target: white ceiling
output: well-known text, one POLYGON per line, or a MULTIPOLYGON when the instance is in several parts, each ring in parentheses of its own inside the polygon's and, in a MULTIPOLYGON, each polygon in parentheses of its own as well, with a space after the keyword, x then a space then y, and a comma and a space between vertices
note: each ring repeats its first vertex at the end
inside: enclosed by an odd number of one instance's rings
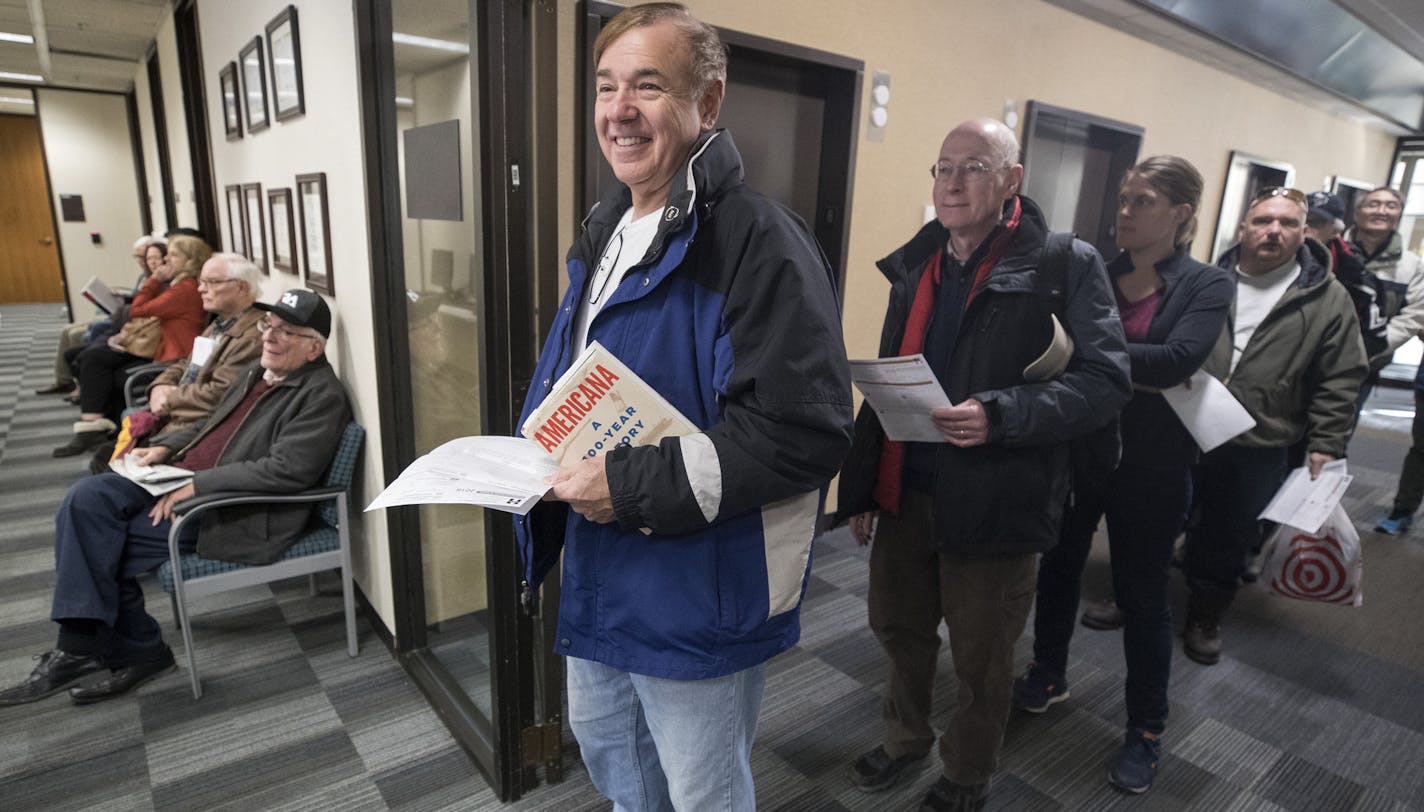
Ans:
MULTIPOLYGON (((1261 59, 1206 35, 1131 0, 1045 0, 1051 3, 1209 65, 1317 108, 1348 116, 1397 135, 1405 135, 1411 132, 1349 100, 1321 88, 1261 59)), ((1333 0, 1340 6, 1420 60, 1424 62, 1424 3, 1419 0, 1333 0)))
POLYGON ((48 74, 44 70, 38 45, 0 42, 0 71, 46 75, 49 85, 123 92, 131 89, 133 76, 170 8, 170 0, 0 0, 0 32, 36 35, 35 8, 43 19, 43 32, 48 41, 48 74))
MULTIPOLYGON (((132 78, 171 6, 171 0, 0 0, 0 32, 35 34, 35 8, 43 18, 43 31, 48 40, 49 67, 46 84, 123 92, 132 88, 132 78)), ((1355 105, 1243 52, 1202 35, 1128 0, 1047 0, 1055 4, 1321 108, 1348 115, 1399 134, 1402 130, 1355 105)), ((1424 3, 1419 0, 1336 0, 1341 6, 1424 62, 1424 3)), ((467 35, 463 22, 464 0, 424 0, 415 13, 415 3, 398 4, 395 28, 420 35, 454 39, 467 35)), ((38 45, 0 42, 0 71, 44 74, 38 45)), ((447 56, 400 47, 402 72, 427 70, 447 56)))

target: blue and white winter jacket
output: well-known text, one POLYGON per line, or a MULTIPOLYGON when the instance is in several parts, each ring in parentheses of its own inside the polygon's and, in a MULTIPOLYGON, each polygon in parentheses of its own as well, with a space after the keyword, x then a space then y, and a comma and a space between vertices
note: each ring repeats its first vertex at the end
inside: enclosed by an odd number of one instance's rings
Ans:
MULTIPOLYGON (((617 523, 605 525, 589 522, 560 503, 542 503, 515 524, 529 584, 538 585, 563 553, 563 574, 555 652, 650 676, 704 680, 751 667, 794 645, 799 637, 799 606, 809 568, 812 539, 826 487, 848 449, 853 420, 849 376, 832 273, 805 224, 788 209, 745 188, 740 155, 724 129, 701 135, 667 202, 657 234, 644 258, 629 270, 589 328, 588 340, 600 342, 702 430, 695 434, 607 452, 606 467, 617 523)), ((540 356, 521 424, 582 349, 569 346, 579 295, 632 196, 622 185, 595 206, 566 260, 570 283, 540 356)))

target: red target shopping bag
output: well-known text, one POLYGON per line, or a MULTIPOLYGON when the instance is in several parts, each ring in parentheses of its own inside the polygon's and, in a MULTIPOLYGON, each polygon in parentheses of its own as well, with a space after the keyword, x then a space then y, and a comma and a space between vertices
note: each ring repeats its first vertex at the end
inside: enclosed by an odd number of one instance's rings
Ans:
POLYGON ((1281 524, 1270 539, 1261 577, 1274 592, 1295 599, 1359 606, 1363 603, 1361 587, 1362 561, 1359 536, 1342 505, 1337 505, 1329 518, 1315 534, 1281 524))

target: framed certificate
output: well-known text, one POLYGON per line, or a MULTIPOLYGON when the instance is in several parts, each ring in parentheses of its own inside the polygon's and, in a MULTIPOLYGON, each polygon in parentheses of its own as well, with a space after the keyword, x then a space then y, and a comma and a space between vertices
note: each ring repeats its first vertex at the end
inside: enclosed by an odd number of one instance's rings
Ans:
POLYGON ((266 25, 266 34, 272 80, 274 114, 277 121, 303 115, 305 111, 300 46, 299 41, 297 9, 290 4, 266 25))
POLYGON ((287 188, 269 189, 267 193, 272 236, 271 253, 271 263, 276 269, 295 273, 297 269, 296 257, 296 231, 294 225, 291 190, 287 188))
POLYGON ((245 236, 247 229, 246 220, 242 198, 241 185, 234 184, 225 187, 225 197, 228 211, 227 224, 230 251, 247 257, 246 240, 245 236))
POLYGON ((249 252, 247 256, 266 274, 270 275, 266 248, 265 221, 261 184, 253 183, 241 186, 245 214, 248 226, 248 242, 249 252))
POLYGON ((334 296, 326 177, 325 173, 310 173, 296 176, 299 229, 302 235, 303 251, 303 262, 306 272, 306 286, 312 290, 334 296))
POLYGON ((263 60, 263 43, 261 37, 254 37, 240 52, 240 62, 244 97, 244 103, 249 133, 255 133, 270 126, 266 90, 266 70, 263 60))
POLYGON ((243 135, 240 102, 240 94, 236 63, 230 62, 219 71, 220 81, 220 96, 222 104, 225 132, 228 141, 240 139, 243 135))

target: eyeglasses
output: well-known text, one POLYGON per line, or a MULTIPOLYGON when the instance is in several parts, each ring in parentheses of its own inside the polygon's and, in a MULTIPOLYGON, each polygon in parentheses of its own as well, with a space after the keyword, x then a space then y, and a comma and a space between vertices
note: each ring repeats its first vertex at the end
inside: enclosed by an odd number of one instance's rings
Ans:
POLYGON ((199 287, 214 287, 233 282, 240 281, 235 279, 210 279, 200 277, 197 283, 199 287))
POLYGON ((963 182, 970 183, 982 180, 998 170, 977 159, 970 159, 957 166, 947 161, 940 161, 930 167, 930 173, 936 182, 949 182, 957 174, 963 182))
POLYGON ((1375 211, 1380 210, 1392 212, 1400 211, 1402 207, 1399 201, 1391 199, 1387 200, 1370 200, 1362 203, 1359 207, 1361 211, 1375 211))
POLYGON ((313 340, 318 340, 320 336, 301 333, 296 332, 284 326, 272 323, 267 317, 263 317, 259 322, 259 329, 264 333, 273 332, 287 339, 303 338, 313 340))
POLYGON ((1293 188, 1277 186, 1270 186, 1262 189, 1251 201, 1251 206, 1267 199, 1282 196, 1308 209, 1308 202, 1305 194, 1299 190, 1293 188))

